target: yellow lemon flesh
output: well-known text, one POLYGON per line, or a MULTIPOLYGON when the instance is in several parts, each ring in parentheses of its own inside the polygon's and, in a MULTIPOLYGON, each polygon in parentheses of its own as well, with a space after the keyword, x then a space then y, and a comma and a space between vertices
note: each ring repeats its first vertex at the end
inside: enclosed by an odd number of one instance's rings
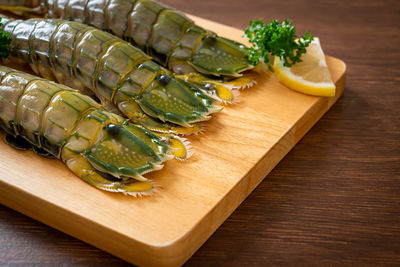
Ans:
POLYGON ((307 47, 307 52, 301 56, 302 61, 293 65, 292 67, 287 67, 283 66, 283 61, 279 57, 275 57, 273 68, 276 75, 282 84, 286 85, 289 88, 306 94, 320 96, 328 96, 330 97, 335 96, 335 84, 333 83, 326 63, 324 54, 321 48, 320 43, 318 38, 314 38, 313 42, 307 47))

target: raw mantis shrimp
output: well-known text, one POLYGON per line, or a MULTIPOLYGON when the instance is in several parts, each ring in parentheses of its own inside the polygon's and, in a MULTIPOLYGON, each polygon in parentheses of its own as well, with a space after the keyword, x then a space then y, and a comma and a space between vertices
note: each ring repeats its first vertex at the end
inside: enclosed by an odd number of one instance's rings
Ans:
POLYGON ((115 36, 80 23, 54 19, 44 19, 14 20, 3 16, 3 29, 10 34, 12 41, 9 46, 10 58, 29 63, 33 70, 44 77, 96 95, 107 109, 114 112, 120 112, 135 123, 140 124, 153 131, 168 133, 188 134, 199 131, 200 127, 194 123, 210 119, 210 114, 221 109, 217 102, 209 97, 194 85, 176 77, 170 72, 152 61, 141 51, 115 36))
POLYGON ((68 167, 74 173, 83 180, 99 189, 114 192, 121 192, 132 195, 149 195, 154 189, 154 184, 142 175, 148 172, 161 169, 163 162, 173 157, 169 140, 160 138, 148 131, 129 122, 120 116, 103 110, 99 104, 89 97, 81 94, 77 91, 66 86, 62 85, 2 66, 0 66, 0 126, 7 132, 6 141, 14 147, 22 149, 32 149, 42 155, 55 157, 61 159, 68 167))
POLYGON ((217 97, 227 102, 233 102, 234 96, 230 89, 244 88, 251 86, 255 83, 251 78, 239 78, 232 81, 232 77, 240 77, 244 71, 255 68, 248 59, 248 50, 244 45, 217 35, 213 32, 200 27, 184 14, 154 0, 46 0, 42 1, 34 0, 18 1, 0 0, 1 8, 22 15, 36 14, 45 15, 50 18, 61 18, 84 23, 109 32, 130 42, 141 49, 159 63, 175 73, 182 75, 184 79, 205 87, 214 87, 217 97), (209 79, 210 75, 214 79, 209 79), (14 6, 10 7, 11 2, 14 6))

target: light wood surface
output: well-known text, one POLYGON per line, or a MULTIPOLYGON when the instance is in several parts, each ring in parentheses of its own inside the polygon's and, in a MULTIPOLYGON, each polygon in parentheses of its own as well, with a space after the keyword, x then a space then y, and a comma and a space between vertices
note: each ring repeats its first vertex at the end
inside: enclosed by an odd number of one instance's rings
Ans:
MULTIPOLYGON (((221 112, 215 115, 207 125, 207 132, 203 135, 189 137, 196 151, 187 162, 182 163, 175 161, 167 162, 163 170, 146 175, 161 185, 162 189, 157 195, 140 199, 99 191, 86 184, 72 174, 60 161, 44 159, 31 152, 22 152, 15 150, 1 142, 0 169, 0 201, 5 205, 135 264, 166 266, 182 264, 197 250, 283 157, 335 102, 342 93, 345 79, 345 66, 343 61, 327 56, 327 62, 338 91, 335 98, 323 98, 304 95, 288 89, 281 85, 273 75, 265 74, 257 78, 258 85, 243 92, 237 105, 228 106, 221 112)), ((206 20, 194 18, 203 26, 211 29, 223 36, 242 41, 242 31, 206 20)))

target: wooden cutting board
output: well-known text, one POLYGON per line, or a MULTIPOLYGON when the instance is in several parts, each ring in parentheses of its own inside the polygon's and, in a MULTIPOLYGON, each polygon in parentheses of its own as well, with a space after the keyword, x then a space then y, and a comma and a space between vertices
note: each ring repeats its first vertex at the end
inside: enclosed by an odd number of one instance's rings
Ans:
MULTIPOLYGON (((239 103, 225 108, 222 112, 215 114, 207 124, 207 131, 203 134, 189 138, 195 149, 195 154, 186 162, 169 161, 161 171, 147 175, 163 187, 158 194, 151 197, 138 198, 100 191, 88 185, 75 176, 58 160, 45 159, 31 152, 17 151, 0 140, 0 202, 5 205, 137 265, 170 266, 183 264, 210 236, 319 119, 337 100, 343 92, 346 68, 344 62, 331 57, 327 57, 328 66, 337 87, 337 95, 333 98, 326 98, 309 96, 287 89, 278 82, 274 75, 266 74, 258 77, 256 86, 242 92, 239 103)), ((242 42, 243 31, 192 16, 201 26, 211 29, 221 35, 242 42)))

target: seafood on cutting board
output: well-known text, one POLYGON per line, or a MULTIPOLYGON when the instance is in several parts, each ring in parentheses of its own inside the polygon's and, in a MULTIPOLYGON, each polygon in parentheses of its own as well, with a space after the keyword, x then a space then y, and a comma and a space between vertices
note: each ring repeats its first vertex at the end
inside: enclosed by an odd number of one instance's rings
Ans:
POLYGON ((23 149, 31 149, 41 155, 61 159, 68 167, 74 173, 84 181, 99 189, 114 192, 121 192, 131 195, 149 195, 155 190, 155 184, 142 175, 146 173, 161 169, 165 161, 174 157, 171 141, 174 137, 158 136, 149 131, 129 122, 120 116, 106 111, 96 102, 88 96, 80 94, 77 90, 0 65, 0 125, 6 132, 6 142, 16 148, 23 149))
MULTIPOLYGON (((309 97, 287 89, 272 75, 265 75, 258 80, 258 85, 246 93, 241 104, 228 108, 214 121, 209 124, 207 134, 192 140, 198 152, 194 159, 182 164, 173 161, 168 163, 163 171, 156 172, 157 180, 164 188, 161 197, 135 201, 123 197, 119 194, 102 194, 76 179, 69 179, 66 168, 60 168, 57 164, 49 166, 45 160, 38 157, 33 160, 38 167, 32 169, 29 153, 16 153, 4 143, 1 161, 4 171, 0 181, 2 190, 0 201, 6 205, 98 247, 137 265, 166 266, 180 266, 193 254, 227 217, 254 189, 284 156, 337 100, 343 91, 345 79, 345 66, 343 61, 327 56, 327 65, 338 88, 334 98, 309 97), (23 159, 21 163, 15 161, 23 159)), ((40 57, 49 60, 50 64, 62 62, 54 54, 46 55, 47 39, 31 28, 27 28, 26 33, 19 49, 29 57, 40 57), (41 41, 30 46, 29 41, 36 38, 41 41), (35 49, 43 45, 44 49, 35 49)), ((236 40, 243 36, 243 31, 198 18, 194 18, 198 23, 236 40)), ((118 128, 105 126, 106 135, 119 136, 119 132, 126 133, 118 128)), ((66 154, 81 160, 86 154, 66 154)), ((168 149, 167 156, 175 151, 167 141, 168 149)), ((116 178, 107 175, 103 178, 116 182, 116 178)), ((55 39, 51 39, 50 45, 55 53, 58 48, 53 49, 55 39)), ((82 164, 83 170, 90 159, 85 158, 82 164)), ((118 146, 107 145, 107 149, 115 150, 118 146)), ((94 171, 98 174, 105 174, 101 168, 94 171)), ((100 157, 100 151, 89 151, 100 157)), ((74 68, 69 70, 77 72, 79 68, 74 68)), ((93 168, 101 166, 96 162, 93 168)), ((24 4, 24 0, 19 0, 20 5, 24 4)), ((1 3, 13 1, 0 0, 1 3)), ((38 148, 34 149, 43 154, 38 148)))
MULTIPOLYGON (((254 48, 248 49, 241 45, 202 30, 201 34, 193 35, 192 40, 196 40, 196 46, 191 48, 191 56, 179 62, 193 66, 201 61, 193 61, 210 40, 212 45, 219 47, 222 39, 233 44, 231 48, 235 46, 243 53, 242 67, 231 68, 234 64, 229 64, 232 72, 217 68, 216 72, 206 72, 204 68, 196 68, 186 71, 170 64, 176 50, 182 48, 182 43, 193 29, 199 27, 189 21, 178 23, 181 31, 173 42, 169 40, 169 49, 160 57, 159 45, 167 45, 161 37, 174 36, 173 27, 167 23, 172 21, 177 22, 186 16, 153 1, 144 0, 137 3, 123 2, 107 2, 106 9, 111 8, 115 5, 130 4, 132 9, 139 14, 143 14, 136 10, 142 4, 147 8, 156 8, 159 13, 150 30, 152 35, 147 37, 146 42, 139 46, 151 55, 154 59, 182 76, 178 77, 152 61, 150 57, 128 43, 111 34, 78 22, 58 19, 44 19, 36 18, 25 20, 17 20, 2 16, 4 32, 10 35, 11 43, 8 47, 10 54, 9 59, 28 63, 35 73, 39 73, 44 77, 66 84, 97 97, 108 112, 117 112, 123 114, 135 124, 157 133, 153 135, 167 140, 173 149, 172 154, 179 159, 185 159, 191 155, 185 140, 178 138, 173 134, 188 134, 200 132, 201 128, 197 123, 209 119, 211 113, 221 110, 217 102, 199 85, 206 81, 205 87, 213 83, 215 77, 222 77, 221 84, 232 84, 236 81, 228 81, 225 77, 240 77, 244 71, 251 69, 258 64, 259 59, 254 60, 254 48), (155 43, 156 38, 161 44, 155 43)), ((118 23, 109 18, 113 16, 111 11, 103 13, 99 18, 105 29, 117 35, 118 28, 108 28, 103 25, 123 27, 118 23)), ((50 17, 61 10, 56 11, 57 2, 45 1, 37 11, 47 11, 50 17)), ((299 45, 303 54, 308 50, 304 49, 313 41, 312 37, 305 41, 296 41, 293 34, 291 46, 299 45)), ((272 25, 286 29, 290 24, 288 20, 281 24, 273 20, 264 30, 271 30, 272 25)), ((288 67, 288 63, 302 62, 298 53, 288 61, 285 57, 281 68, 288 67)), ((63 14, 76 14, 72 11, 77 3, 73 2, 67 5, 63 14)), ((121 132, 113 123, 111 128, 103 127, 107 133, 121 132)), ((78 11, 76 19, 88 23, 93 24, 90 18, 80 17, 78 11)), ((218 50, 217 54, 221 54, 230 60, 234 56, 218 50)), ((276 56, 274 67, 278 72, 277 62, 282 61, 282 57, 276 56)), ((244 32, 250 37, 259 27, 244 32)), ((318 50, 320 60, 317 65, 324 60, 322 50, 318 50)), ((138 178, 146 182, 141 173, 134 173, 138 178)), ((126 33, 132 26, 128 23, 125 30, 120 32, 126 33)), ((133 40, 135 36, 122 36, 126 39, 133 40)), ((18 132, 11 132, 14 137, 19 136, 18 132)), ((211 90, 218 88, 218 81, 211 90)), ((85 17, 89 11, 84 7, 85 17)), ((215 47, 206 48, 216 52, 215 47)), ((87 5, 96 3, 85 1, 87 5)), ((21 10, 22 6, 16 6, 17 10, 21 10)), ((149 165, 159 166, 158 162, 149 165)), ((277 72, 278 78, 284 76, 277 72)), ((260 25, 262 20, 255 22, 260 25)), ((262 41, 268 43, 272 40, 262 41)), ((269 55, 264 61, 269 60, 269 55)), ((96 163, 91 162, 92 167, 96 163)))

